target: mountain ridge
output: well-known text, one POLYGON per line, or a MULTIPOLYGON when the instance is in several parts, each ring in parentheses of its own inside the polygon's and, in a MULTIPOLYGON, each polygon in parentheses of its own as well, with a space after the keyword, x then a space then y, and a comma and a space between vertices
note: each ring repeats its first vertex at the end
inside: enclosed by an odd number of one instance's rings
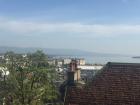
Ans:
POLYGON ((105 56, 126 56, 128 55, 115 54, 107 53, 103 53, 93 52, 87 51, 76 49, 66 49, 52 48, 41 48, 27 47, 22 48, 24 47, 12 47, 0 46, 0 53, 4 53, 8 51, 12 51, 18 53, 32 53, 38 50, 41 50, 45 53, 49 55, 60 56, 102 56, 100 57, 105 56))

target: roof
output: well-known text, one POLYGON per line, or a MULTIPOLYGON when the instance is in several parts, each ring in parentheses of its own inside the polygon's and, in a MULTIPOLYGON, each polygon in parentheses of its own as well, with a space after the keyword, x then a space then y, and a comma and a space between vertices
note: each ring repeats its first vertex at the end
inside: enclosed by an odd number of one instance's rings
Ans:
POLYGON ((65 105, 139 105, 140 103, 140 63, 115 63, 109 62, 99 74, 97 74, 93 81, 89 86, 80 88, 78 87, 72 86, 74 87, 69 87, 67 90, 65 101, 65 105))

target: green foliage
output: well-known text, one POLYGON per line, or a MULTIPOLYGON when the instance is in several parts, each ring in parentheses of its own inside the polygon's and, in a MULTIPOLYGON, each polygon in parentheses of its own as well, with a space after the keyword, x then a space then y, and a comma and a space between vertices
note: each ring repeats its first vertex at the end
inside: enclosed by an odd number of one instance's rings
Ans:
POLYGON ((32 54, 28 54, 28 57, 30 61, 30 64, 33 66, 40 67, 44 67, 48 66, 47 57, 42 51, 39 50, 37 51, 36 52, 32 54))
POLYGON ((2 102, 6 104, 7 105, 43 105, 48 102, 52 102, 58 100, 58 92, 54 83, 56 79, 56 73, 54 69, 55 68, 50 68, 47 62, 47 57, 42 51, 38 51, 32 54, 28 54, 27 57, 22 57, 22 55, 11 52, 6 53, 5 56, 8 60, 5 64, 8 69, 10 73, 3 82, 0 79, 0 87, 1 87, 0 91, 1 97, 0 95, 1 101, 0 105, 2 102))

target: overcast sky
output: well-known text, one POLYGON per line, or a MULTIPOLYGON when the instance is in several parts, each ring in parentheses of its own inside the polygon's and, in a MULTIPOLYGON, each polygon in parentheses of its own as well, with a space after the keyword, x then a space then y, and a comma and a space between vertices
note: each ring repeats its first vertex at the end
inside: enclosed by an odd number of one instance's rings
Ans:
POLYGON ((54 48, 79 49, 88 51, 109 53, 132 54, 140 54, 140 0, 0 0, 0 46, 4 46, 27 47, 33 47, 54 48))

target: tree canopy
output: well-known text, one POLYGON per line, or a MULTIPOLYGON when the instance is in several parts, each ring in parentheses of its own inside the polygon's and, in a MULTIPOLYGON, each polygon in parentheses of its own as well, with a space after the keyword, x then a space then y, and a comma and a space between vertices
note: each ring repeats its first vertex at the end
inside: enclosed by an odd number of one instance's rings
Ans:
POLYGON ((0 80, 0 95, 1 93, 0 100, 0 104, 4 103, 6 105, 44 105, 44 103, 50 102, 54 102, 58 100, 59 95, 55 85, 56 75, 57 75, 54 68, 49 66, 47 60, 47 56, 41 51, 36 51, 35 53, 31 53, 26 56, 23 57, 22 54, 16 54, 12 52, 7 52, 5 55, 5 60, 6 60, 3 66, 6 67, 9 72, 9 75, 7 76, 1 77, 4 78, 0 80))

